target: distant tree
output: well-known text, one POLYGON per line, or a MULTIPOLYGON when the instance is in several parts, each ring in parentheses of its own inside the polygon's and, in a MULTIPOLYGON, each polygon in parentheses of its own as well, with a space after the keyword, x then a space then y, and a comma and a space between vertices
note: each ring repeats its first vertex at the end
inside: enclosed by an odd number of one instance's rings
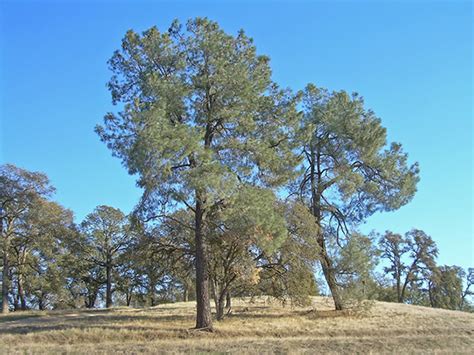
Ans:
MULTIPOLYGON (((238 191, 228 197, 223 208, 216 208, 209 211, 207 219, 206 231, 209 254, 208 274, 211 284, 210 290, 216 306, 216 320, 223 320, 225 304, 229 302, 231 290, 237 291, 250 285, 255 285, 258 280, 258 272, 255 254, 259 251, 271 252, 280 246, 285 236, 286 231, 284 219, 280 213, 275 195, 268 189, 246 186, 242 186, 238 191)), ((155 237, 145 252, 153 253, 155 262, 166 275, 178 280, 182 287, 189 288, 189 281, 194 277, 190 264, 194 259, 193 216, 188 210, 181 209, 170 215, 168 220, 160 223, 154 229, 155 237)))
POLYGON ((285 218, 279 209, 276 197, 271 190, 246 186, 227 199, 225 208, 210 211, 208 218, 208 231, 210 251, 209 273, 212 284, 212 291, 216 307, 216 314, 217 320, 223 319, 225 303, 229 302, 230 294, 237 283, 241 289, 258 283, 258 269, 256 253, 271 254, 281 246, 286 236, 285 218))
POLYGON ((409 166, 401 145, 395 142, 387 146, 386 130, 381 125, 381 121, 372 111, 365 108, 363 99, 356 94, 350 95, 343 91, 332 93, 309 84, 303 92, 303 117, 300 140, 300 152, 305 157, 299 178, 293 187, 293 192, 299 195, 313 215, 318 227, 315 231, 315 237, 319 244, 318 251, 324 275, 335 303, 335 308, 339 310, 344 308, 336 278, 336 269, 327 247, 329 239, 335 240, 335 245, 342 245, 341 237, 349 235, 354 231, 355 227, 375 212, 396 210, 410 201, 415 193, 418 179, 418 164, 409 166))
POLYGON ((406 239, 402 235, 393 233, 388 230, 380 240, 379 245, 382 253, 380 257, 388 259, 389 264, 390 266, 384 268, 384 271, 391 274, 395 282, 395 286, 397 295, 397 301, 402 303, 402 278, 406 270, 406 266, 403 259, 405 255, 409 250, 409 247, 406 239))
POLYGON ((181 297, 186 300, 189 299, 189 293, 192 289, 191 283, 194 279, 194 240, 193 229, 194 223, 192 213, 184 209, 181 209, 170 215, 168 219, 160 221, 151 228, 146 234, 140 245, 140 255, 147 255, 139 265, 147 277, 149 294, 155 296, 155 288, 166 289, 167 285, 171 284, 181 291, 181 297))
POLYGON ((61 269, 61 260, 64 253, 64 241, 72 233, 73 215, 71 211, 66 209, 57 203, 43 199, 38 199, 30 208, 24 217, 24 221, 21 232, 16 234, 12 241, 13 250, 16 257, 14 266, 17 285, 17 294, 21 309, 26 309, 26 296, 30 296, 30 304, 36 304, 39 309, 65 307, 67 302, 64 294, 65 276, 61 269))
POLYGON ((381 250, 381 257, 388 259, 389 266, 384 269, 386 273, 391 274, 394 281, 397 294, 397 302, 403 302, 406 300, 407 288, 411 285, 415 285, 416 282, 427 280, 430 270, 434 269, 436 265, 435 260, 438 254, 438 250, 435 243, 430 236, 421 230, 414 229, 402 236, 388 231, 381 238, 379 242, 379 246, 381 250))
POLYGON ((375 268, 378 263, 378 251, 371 237, 357 233, 353 233, 348 237, 346 242, 334 257, 336 272, 336 278, 338 285, 342 290, 341 294, 344 303, 350 303, 354 301, 360 301, 366 299, 371 298, 371 294, 375 285, 375 268))
POLYGON ((101 290, 106 281, 105 272, 104 268, 97 263, 91 255, 92 251, 87 244, 87 237, 78 231, 72 237, 67 240, 66 247, 66 252, 62 260, 62 266, 67 276, 66 288, 74 301, 73 303, 75 307, 85 306, 87 308, 94 308, 97 300, 101 294, 101 290))
POLYGON ((314 252, 318 249, 318 245, 314 237, 314 233, 318 227, 315 222, 313 215, 309 212, 306 206, 294 200, 288 200, 281 204, 285 218, 287 230, 287 236, 282 245, 271 254, 264 252, 257 256, 258 266, 261 270, 259 274, 260 278, 258 288, 263 294, 275 297, 284 303, 291 302, 292 304, 303 305, 309 304, 310 300, 309 296, 317 295, 319 291, 314 275, 314 267, 319 255, 314 252))
POLYGON ((125 250, 118 258, 116 270, 116 294, 119 293, 124 299, 125 306, 130 306, 134 297, 139 293, 142 285, 143 276, 139 271, 137 266, 140 262, 137 245, 134 244, 125 250))
POLYGON ((163 33, 154 27, 140 34, 129 30, 122 42, 122 49, 115 52, 109 63, 114 74, 109 84, 114 103, 123 103, 123 110, 118 114, 107 113, 103 126, 95 128, 101 138, 128 169, 130 173, 139 175, 138 185, 144 189, 141 205, 149 214, 168 221, 177 208, 186 207, 193 216, 197 311, 196 328, 212 329, 209 293, 207 218, 210 211, 224 206, 228 198, 242 183, 273 187, 285 182, 297 162, 288 143, 297 117, 294 98, 289 92, 281 90, 272 81, 268 58, 257 54, 251 39, 240 30, 236 36, 227 35, 215 22, 200 18, 187 22, 186 31, 175 21, 169 30, 163 33))
POLYGON ((461 305, 462 309, 468 308, 470 311, 471 307, 469 304, 468 299, 468 298, 474 296, 474 291, 470 289, 474 284, 474 268, 468 268, 467 273, 464 270, 463 275, 465 279, 465 286, 463 290, 462 296, 462 300, 461 305))
POLYGON ((129 247, 132 236, 128 219, 120 210, 107 206, 98 206, 91 214, 87 215, 81 225, 81 231, 85 237, 85 242, 83 246, 87 260, 95 266, 105 269, 106 301, 106 308, 112 307, 113 279, 113 274, 118 265, 119 257, 129 247))
POLYGON ((428 284, 428 289, 430 304, 432 307, 456 310, 461 310, 463 305, 463 281, 464 271, 459 266, 449 266, 446 265, 437 267, 432 269, 428 284))
POLYGON ((32 172, 22 169, 10 164, 0 165, 0 234, 2 242, 2 313, 7 313, 9 310, 9 293, 11 289, 10 280, 11 271, 10 262, 10 258, 12 251, 12 240, 20 235, 25 229, 26 217, 35 204, 40 200, 49 197, 54 190, 49 181, 46 175, 36 172, 32 172))

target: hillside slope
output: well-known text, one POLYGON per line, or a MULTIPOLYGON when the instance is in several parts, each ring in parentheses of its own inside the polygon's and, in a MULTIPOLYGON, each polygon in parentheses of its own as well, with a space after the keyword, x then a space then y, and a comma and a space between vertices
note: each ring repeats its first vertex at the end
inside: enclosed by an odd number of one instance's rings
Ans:
POLYGON ((201 332, 190 329, 194 324, 194 302, 162 305, 147 309, 116 308, 111 310, 34 312, 16 313, 0 317, 0 353, 120 353, 195 352, 220 351, 240 353, 377 353, 384 352, 407 353, 472 353, 474 349, 474 314, 389 303, 377 302, 372 309, 364 314, 344 314, 332 312, 328 298, 315 297, 312 307, 302 308, 283 307, 275 302, 269 304, 264 298, 252 303, 242 300, 234 301, 233 313, 222 322, 214 324, 217 330, 213 333, 201 332))

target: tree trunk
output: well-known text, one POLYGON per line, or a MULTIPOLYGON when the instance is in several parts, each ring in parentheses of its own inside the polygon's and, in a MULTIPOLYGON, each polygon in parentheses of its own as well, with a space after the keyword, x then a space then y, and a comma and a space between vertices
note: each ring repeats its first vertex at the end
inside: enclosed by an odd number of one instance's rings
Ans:
POLYGON ((411 269, 410 269, 407 274, 405 280, 401 289, 401 294, 400 292, 399 301, 397 302, 404 303, 406 291, 406 289, 411 278, 411 269))
POLYGON ((148 289, 149 305, 152 307, 156 306, 155 305, 155 293, 156 283, 154 277, 150 277, 149 290, 148 289))
POLYGON ((225 307, 226 309, 230 309, 231 307, 231 292, 229 291, 227 291, 226 298, 226 302, 225 307))
POLYGON ((335 273, 331 261, 328 256, 325 249, 324 251, 323 249, 321 259, 321 264, 325 278, 331 292, 332 297, 335 305, 335 310, 342 310, 344 308, 338 285, 337 287, 335 273))
POLYGON ((430 281, 428 285, 428 292, 430 304, 430 306, 434 308, 435 306, 434 296, 433 293, 433 285, 431 281, 430 281))
POLYGON ((196 329, 201 329, 212 330, 212 321, 210 304, 209 289, 208 260, 207 261, 206 248, 203 233, 203 218, 202 201, 198 193, 196 193, 195 226, 195 235, 196 255, 195 259, 196 279, 196 300, 197 306, 196 325, 196 329))
POLYGON ((341 297, 339 288, 337 285, 335 271, 332 265, 332 261, 327 253, 324 237, 323 225, 322 224, 321 201, 323 190, 321 190, 322 173, 321 170, 321 157, 319 147, 317 146, 311 148, 310 173, 311 190, 312 198, 311 211, 316 220, 319 229, 317 232, 317 241, 320 248, 320 261, 326 281, 329 287, 335 306, 336 310, 343 310, 343 303, 341 297))
POLYGON ((224 318, 224 312, 225 298, 226 298, 224 293, 222 292, 221 291, 217 300, 216 311, 216 318, 219 322, 220 321, 224 318))
POLYGON ((7 237, 4 239, 3 254, 3 259, 2 282, 2 313, 8 313, 9 311, 9 301, 8 297, 9 289, 9 262, 8 247, 8 243, 9 241, 7 237))
POLYGON ((95 303, 97 296, 98 291, 96 290, 92 291, 94 292, 88 294, 86 300, 85 304, 87 309, 88 308, 90 309, 94 308, 95 304, 95 303))
POLYGON ((127 289, 126 298, 126 306, 128 307, 130 306, 133 293, 133 290, 131 289, 127 289))
POLYGON ((19 298, 18 294, 16 295, 14 295, 13 300, 13 307, 14 311, 16 311, 20 310, 19 301, 20 303, 19 298))
POLYGON ((188 288, 185 286, 183 289, 183 302, 188 302, 188 288))
POLYGON ((111 286, 112 288, 111 282, 112 284, 111 275, 111 267, 110 263, 107 263, 106 268, 106 308, 110 308, 112 305, 112 297, 111 286))
POLYGON ((26 303, 23 287, 23 280, 22 273, 19 273, 17 282, 18 284, 18 296, 20 303, 20 309, 22 310, 27 310, 26 303))
POLYGON ((211 282, 211 292, 213 296, 214 301, 216 310, 216 317, 217 321, 221 321, 224 317, 224 308, 226 297, 227 292, 219 286, 218 281, 214 282, 211 282))
POLYGON ((397 301, 400 303, 402 303, 401 286, 401 276, 398 272, 397 275, 396 285, 397 293, 397 301))
POLYGON ((44 295, 42 292, 38 300, 38 307, 40 311, 44 310, 44 305, 43 298, 44 300, 44 295))

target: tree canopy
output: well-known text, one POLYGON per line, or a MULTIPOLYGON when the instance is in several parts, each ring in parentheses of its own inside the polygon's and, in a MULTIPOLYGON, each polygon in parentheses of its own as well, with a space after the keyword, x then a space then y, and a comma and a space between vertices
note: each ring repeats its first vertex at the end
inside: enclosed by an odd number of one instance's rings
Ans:
POLYGON ((280 88, 272 77, 269 57, 258 53, 252 39, 242 31, 228 35, 216 22, 197 17, 182 25, 175 20, 166 32, 153 27, 141 33, 129 30, 108 63, 113 74, 108 85, 116 110, 105 115, 102 125, 96 125, 95 132, 136 180, 143 193, 135 208, 127 215, 113 206, 99 205, 81 221, 75 223, 73 213, 52 200, 54 189, 46 175, 7 164, 0 167, 0 222, 2 281, 2 312, 12 310, 126 306, 145 307, 164 302, 196 300, 196 329, 213 330, 210 299, 214 299, 216 320, 222 320, 231 313, 233 297, 271 296, 286 304, 310 304, 312 296, 329 289, 336 311, 352 306, 350 301, 375 299, 470 311, 474 269, 464 270, 454 265, 437 265, 438 248, 433 238, 418 228, 402 234, 387 230, 384 235, 361 233, 360 225, 376 212, 395 211, 411 201, 416 192, 419 175, 418 163, 411 163, 400 142, 389 142, 380 118, 366 105, 362 96, 341 91, 330 91, 310 83, 301 91, 280 88))

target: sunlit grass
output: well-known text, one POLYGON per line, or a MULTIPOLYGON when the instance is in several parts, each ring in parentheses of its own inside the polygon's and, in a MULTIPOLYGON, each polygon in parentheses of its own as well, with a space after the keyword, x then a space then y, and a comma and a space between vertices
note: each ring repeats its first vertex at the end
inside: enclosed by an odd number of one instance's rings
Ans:
POLYGON ((365 313, 351 312, 340 313, 332 311, 329 300, 321 297, 315 297, 311 308, 283 307, 275 301, 269 303, 263 298, 251 303, 247 300, 235 300, 232 314, 222 322, 215 323, 215 332, 211 333, 193 330, 195 304, 191 302, 162 305, 145 309, 115 308, 111 310, 80 310, 14 313, 0 318, 0 353, 123 353, 190 352, 277 353, 371 353, 387 352, 406 353, 470 353, 474 347, 474 314, 387 303, 377 302, 371 310, 365 313))

